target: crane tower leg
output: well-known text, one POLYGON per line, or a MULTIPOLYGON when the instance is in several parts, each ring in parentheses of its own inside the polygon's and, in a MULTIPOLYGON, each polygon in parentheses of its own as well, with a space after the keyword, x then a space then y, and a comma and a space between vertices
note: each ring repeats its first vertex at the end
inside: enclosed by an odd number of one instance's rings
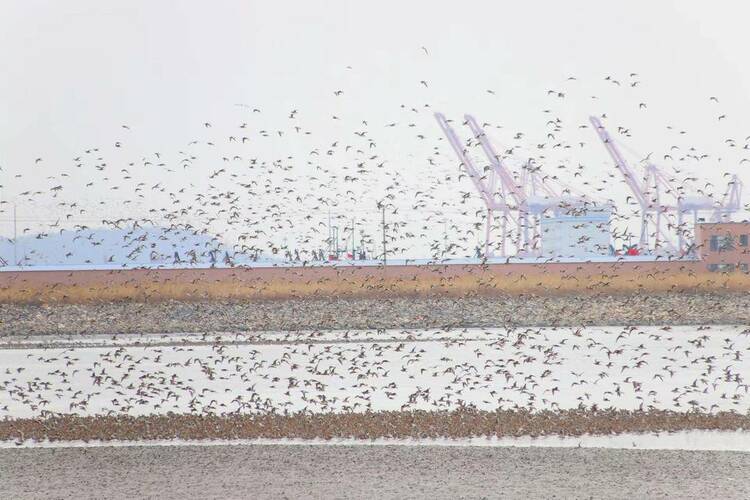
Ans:
POLYGON ((641 216, 641 225, 639 245, 643 250, 648 251, 648 222, 647 215, 644 211, 641 216))
POLYGON ((506 209, 503 214, 503 219, 501 224, 502 228, 501 245, 501 255, 504 259, 506 256, 506 252, 507 230, 507 221, 509 213, 506 209))
POLYGON ((487 220, 485 236, 485 246, 484 257, 489 259, 492 255, 490 236, 493 217, 493 212, 490 208, 487 211, 487 220))

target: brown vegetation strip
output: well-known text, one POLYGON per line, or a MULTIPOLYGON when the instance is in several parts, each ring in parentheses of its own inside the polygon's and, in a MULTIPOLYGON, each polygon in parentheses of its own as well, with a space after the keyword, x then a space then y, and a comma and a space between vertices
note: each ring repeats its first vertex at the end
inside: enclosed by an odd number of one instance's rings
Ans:
POLYGON ((266 268, 86 270, 66 271, 12 271, 0 273, 0 303, 86 303, 108 301, 155 302, 169 300, 193 301, 208 300, 249 300, 317 298, 334 297, 381 298, 420 296, 446 296, 450 297, 536 294, 557 295, 575 294, 579 295, 679 292, 738 292, 750 290, 750 273, 708 273, 705 263, 696 261, 654 262, 618 262, 563 264, 559 263, 539 264, 477 264, 326 267, 318 266, 266 268))
POLYGON ((57 416, 44 419, 21 419, 0 421, 0 440, 89 440, 242 439, 266 438, 319 439, 346 438, 366 439, 387 438, 461 438, 485 436, 505 437, 559 435, 563 436, 598 435, 631 432, 665 432, 685 430, 737 430, 750 428, 750 416, 729 412, 707 414, 694 412, 678 413, 669 411, 575 410, 536 413, 514 410, 492 412, 464 409, 451 412, 434 412, 426 411, 328 414, 312 415, 211 415, 123 416, 82 417, 76 416, 57 416))

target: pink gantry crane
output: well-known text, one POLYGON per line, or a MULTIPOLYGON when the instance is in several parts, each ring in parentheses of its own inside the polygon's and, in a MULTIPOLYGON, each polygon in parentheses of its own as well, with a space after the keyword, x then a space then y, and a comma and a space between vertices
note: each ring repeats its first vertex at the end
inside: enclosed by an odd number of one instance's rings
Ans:
POLYGON ((711 219, 713 222, 726 221, 730 219, 732 213, 739 211, 742 206, 741 202, 742 182, 736 174, 733 174, 727 186, 727 188, 720 203, 714 211, 711 219))
MULTIPOLYGON (((489 141, 485 132, 479 125, 474 117, 470 115, 464 115, 465 122, 469 127, 474 135, 474 139, 478 141, 490 163, 491 171, 495 173, 495 179, 499 178, 501 191, 511 198, 517 210, 518 214, 514 219, 518 227, 518 232, 516 239, 519 248, 526 252, 532 243, 529 238, 530 223, 529 201, 522 184, 518 185, 511 172, 506 166, 489 141)), ((503 220, 502 235, 507 234, 507 220, 503 220)), ((505 242, 503 237, 503 248, 505 242)))
MULTIPOLYGON (((487 209, 484 256, 493 257, 493 251, 490 238, 492 225, 495 212, 501 212, 501 222, 503 229, 503 235, 507 234, 506 230, 508 221, 512 218, 511 212, 514 208, 508 202, 511 197, 505 183, 497 184, 497 170, 490 167, 488 173, 478 170, 461 141, 442 113, 436 113, 435 117, 442 130, 481 197, 487 209)), ((506 239, 504 235, 499 243, 501 257, 506 255, 506 239)))
POLYGON ((493 246, 491 242, 494 215, 496 211, 502 212, 499 242, 500 255, 505 257, 507 253, 507 242, 509 238, 515 243, 519 256, 535 256, 540 252, 541 220, 545 213, 551 212, 556 215, 578 209, 585 208, 594 204, 583 196, 574 196, 572 190, 566 187, 562 193, 550 186, 541 173, 540 168, 527 165, 520 176, 514 174, 505 164, 501 156, 497 154, 485 132, 472 115, 464 115, 465 123, 471 130, 475 141, 482 149, 490 164, 481 171, 476 166, 468 153, 468 147, 474 145, 471 140, 464 144, 441 112, 434 114, 438 123, 483 200, 487 209, 487 219, 485 235, 485 256, 493 257, 493 246), (513 226, 509 232, 508 223, 513 226))
POLYGON ((718 201, 708 196, 683 196, 661 169, 650 162, 646 165, 643 174, 639 175, 628 163, 598 117, 591 116, 590 121, 640 207, 641 225, 639 239, 639 246, 644 252, 657 251, 666 246, 669 251, 685 254, 688 246, 685 235, 690 232, 685 229, 684 215, 692 213, 694 224, 698 222, 700 212, 711 212, 711 222, 727 220, 732 214, 740 209, 742 183, 736 175, 732 177, 722 200, 718 201), (676 248, 669 231, 670 227, 676 229, 678 243, 676 248), (676 215, 676 224, 672 224, 670 217, 676 215), (664 203, 664 197, 668 197, 674 202, 664 203), (653 238, 653 249, 651 244, 653 238))

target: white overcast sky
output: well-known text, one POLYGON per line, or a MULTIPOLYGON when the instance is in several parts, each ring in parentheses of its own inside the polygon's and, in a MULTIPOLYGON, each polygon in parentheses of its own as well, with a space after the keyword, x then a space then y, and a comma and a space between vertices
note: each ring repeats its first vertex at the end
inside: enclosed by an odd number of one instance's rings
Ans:
MULTIPOLYGON (((545 138, 546 108, 569 124, 567 141, 587 140, 587 147, 559 161, 586 164, 592 179, 604 177, 613 167, 591 131, 576 135, 589 114, 607 113, 609 126, 626 125, 633 135, 625 141, 643 154, 653 151, 660 157, 680 138, 682 147, 711 152, 713 161, 687 166, 688 170, 719 185, 723 172, 737 172, 750 187, 750 162, 739 163, 750 132, 750 32, 747 28, 750 11, 747 2, 663 1, 476 1, 465 3, 450 1, 200 1, 2 0, 0 10, 0 195, 31 211, 34 204, 19 193, 37 189, 47 193, 66 171, 65 199, 113 199, 110 214, 122 209, 112 191, 83 190, 85 178, 77 178, 70 160, 92 146, 112 151, 115 141, 124 141, 133 155, 174 152, 205 131, 204 122, 230 127, 250 118, 269 130, 288 127, 287 115, 295 108, 307 128, 327 142, 353 130, 364 120, 379 132, 387 122, 407 123, 400 105, 420 110, 416 128, 432 140, 428 145, 407 128, 381 139, 379 149, 389 168, 399 171, 409 189, 417 190, 430 168, 425 160, 440 135, 429 110, 440 110, 457 119, 466 111, 501 127, 490 134, 503 146, 518 130, 527 133, 529 150, 545 138), (546 96, 549 88, 565 92, 564 100, 546 96), (609 74, 624 84, 619 89, 603 79, 609 74), (667 124, 689 133, 675 138, 667 124), (263 109, 259 117, 238 103, 263 109), (736 140, 735 148, 726 148, 727 137, 736 140), (128 124, 133 135, 126 136, 121 124, 128 124), (333 114, 349 125, 332 123, 333 114)), ((261 146, 268 159, 305 155, 309 144, 290 141, 261 146)), ((458 166, 443 140, 441 145, 445 172, 458 166)), ((455 192, 472 190, 465 177, 455 192)), ((0 218, 8 219, 7 204, 0 218)), ((342 203, 341 210, 357 209, 342 203)))

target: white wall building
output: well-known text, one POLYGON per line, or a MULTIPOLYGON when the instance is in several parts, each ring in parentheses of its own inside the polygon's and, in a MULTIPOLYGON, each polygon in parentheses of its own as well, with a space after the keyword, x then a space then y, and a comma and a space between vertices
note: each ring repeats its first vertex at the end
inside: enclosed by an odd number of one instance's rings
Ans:
POLYGON ((601 209, 590 209, 581 214, 563 215, 541 219, 541 240, 542 256, 546 258, 561 259, 580 259, 584 260, 593 257, 599 257, 610 254, 611 237, 610 228, 610 209, 605 208, 601 209))

